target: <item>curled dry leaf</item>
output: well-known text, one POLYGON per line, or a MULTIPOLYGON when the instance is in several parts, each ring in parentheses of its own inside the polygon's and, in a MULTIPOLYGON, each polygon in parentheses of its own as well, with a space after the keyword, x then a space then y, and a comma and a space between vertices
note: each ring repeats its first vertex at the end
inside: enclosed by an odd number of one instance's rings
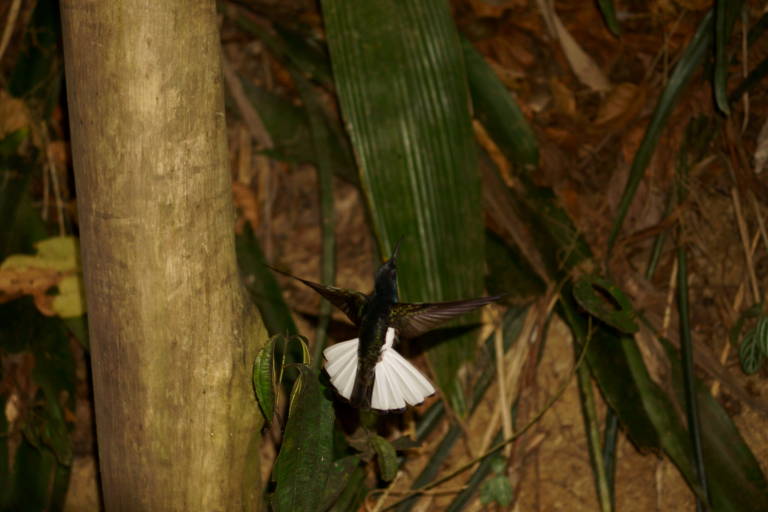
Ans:
POLYGON ((557 38, 573 72, 582 83, 594 91, 603 92, 610 89, 610 83, 607 77, 592 58, 585 52, 564 25, 555 10, 552 2, 545 0, 538 0, 537 3, 551 33, 557 38))
POLYGON ((559 80, 554 78, 550 79, 550 86, 555 105, 558 111, 572 118, 576 118, 578 114, 575 96, 568 86, 559 80))
POLYGON ((622 124, 626 119, 634 118, 645 102, 645 93, 644 89, 632 83, 623 82, 617 85, 612 89, 604 99, 598 110, 594 123, 597 126, 601 126, 615 122, 622 124))

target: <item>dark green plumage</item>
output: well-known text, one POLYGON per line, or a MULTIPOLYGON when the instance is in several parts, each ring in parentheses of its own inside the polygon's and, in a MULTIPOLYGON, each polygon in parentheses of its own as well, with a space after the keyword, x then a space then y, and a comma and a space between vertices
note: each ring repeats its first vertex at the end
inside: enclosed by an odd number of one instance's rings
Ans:
POLYGON ((450 319, 497 300, 503 296, 495 296, 436 303, 402 303, 398 301, 396 261, 399 247, 399 242, 391 257, 376 272, 373 292, 367 295, 354 291, 320 284, 305 280, 279 270, 278 271, 300 281, 320 294, 345 313, 350 320, 359 330, 358 363, 354 387, 349 401, 354 407, 369 408, 375 381, 375 369, 380 359, 388 327, 394 328, 399 338, 413 338, 425 333, 450 319))

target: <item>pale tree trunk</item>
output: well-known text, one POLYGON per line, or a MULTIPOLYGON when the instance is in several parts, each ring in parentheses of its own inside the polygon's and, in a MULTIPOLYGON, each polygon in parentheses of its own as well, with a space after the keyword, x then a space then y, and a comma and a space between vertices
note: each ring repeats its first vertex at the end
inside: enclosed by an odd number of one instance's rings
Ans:
POLYGON ((218 33, 214 0, 65 0, 61 3, 68 97, 84 271, 89 317, 101 481, 107 510, 206 511, 252 510, 259 507, 258 446, 261 421, 250 383, 250 365, 266 334, 239 283, 233 232, 234 215, 228 166, 218 33))

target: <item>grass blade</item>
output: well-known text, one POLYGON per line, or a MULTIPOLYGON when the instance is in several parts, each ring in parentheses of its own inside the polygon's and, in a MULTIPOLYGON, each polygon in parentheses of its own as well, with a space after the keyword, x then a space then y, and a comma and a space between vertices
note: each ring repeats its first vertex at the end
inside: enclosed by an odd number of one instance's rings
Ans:
POLYGON ((608 241, 606 253, 609 257, 611 252, 638 187, 652 156, 661 133, 680 95, 693 74, 701 64, 710 47, 712 39, 713 14, 711 10, 702 20, 696 32, 670 77, 667 85, 660 97, 642 141, 634 157, 629 173, 629 177, 623 193, 608 241))
POLYGON ((617 18, 612 0, 598 0, 598 5, 608 28, 615 36, 619 36, 621 33, 621 29, 617 18))
POLYGON ((687 256, 685 247, 679 247, 678 252, 678 281, 677 285, 678 291, 678 309, 680 326, 681 346, 681 353, 683 372, 683 380, 687 421, 691 444, 691 449, 693 456, 693 462, 698 482, 702 489, 703 496, 696 495, 696 502, 697 510, 706 510, 709 506, 709 495, 706 469, 703 456, 701 436, 701 426, 696 395, 694 389, 693 347, 689 322, 687 256))

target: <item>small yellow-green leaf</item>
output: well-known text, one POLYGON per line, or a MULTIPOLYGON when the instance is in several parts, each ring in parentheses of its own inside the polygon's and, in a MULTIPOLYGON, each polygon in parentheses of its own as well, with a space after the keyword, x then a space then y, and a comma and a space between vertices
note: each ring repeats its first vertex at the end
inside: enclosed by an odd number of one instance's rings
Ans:
POLYGON ((55 237, 40 241, 35 246, 37 250, 37 255, 10 255, 0 266, 1 269, 14 268, 37 268, 50 269, 62 272, 78 269, 78 244, 76 238, 72 237, 55 237))
POLYGON ((58 285, 58 293, 53 300, 52 306, 57 315, 62 318, 73 318, 78 317, 84 314, 86 310, 81 280, 79 274, 75 275, 68 275, 61 280, 58 285))
POLYGON ((274 344, 270 340, 259 352, 253 364, 253 372, 252 381, 257 400, 266 421, 270 422, 274 415, 276 399, 275 384, 275 373, 273 364, 274 358, 274 344))
POLYGON ((387 481, 393 480, 396 474, 398 466, 397 456, 394 448, 391 443, 382 437, 374 434, 370 437, 369 442, 374 451, 376 452, 380 475, 382 480, 387 481))
POLYGON ((513 490, 508 478, 503 475, 495 475, 488 479, 481 488, 480 495, 481 504, 488 505, 495 502, 503 507, 507 507, 512 503, 513 497, 513 490))

